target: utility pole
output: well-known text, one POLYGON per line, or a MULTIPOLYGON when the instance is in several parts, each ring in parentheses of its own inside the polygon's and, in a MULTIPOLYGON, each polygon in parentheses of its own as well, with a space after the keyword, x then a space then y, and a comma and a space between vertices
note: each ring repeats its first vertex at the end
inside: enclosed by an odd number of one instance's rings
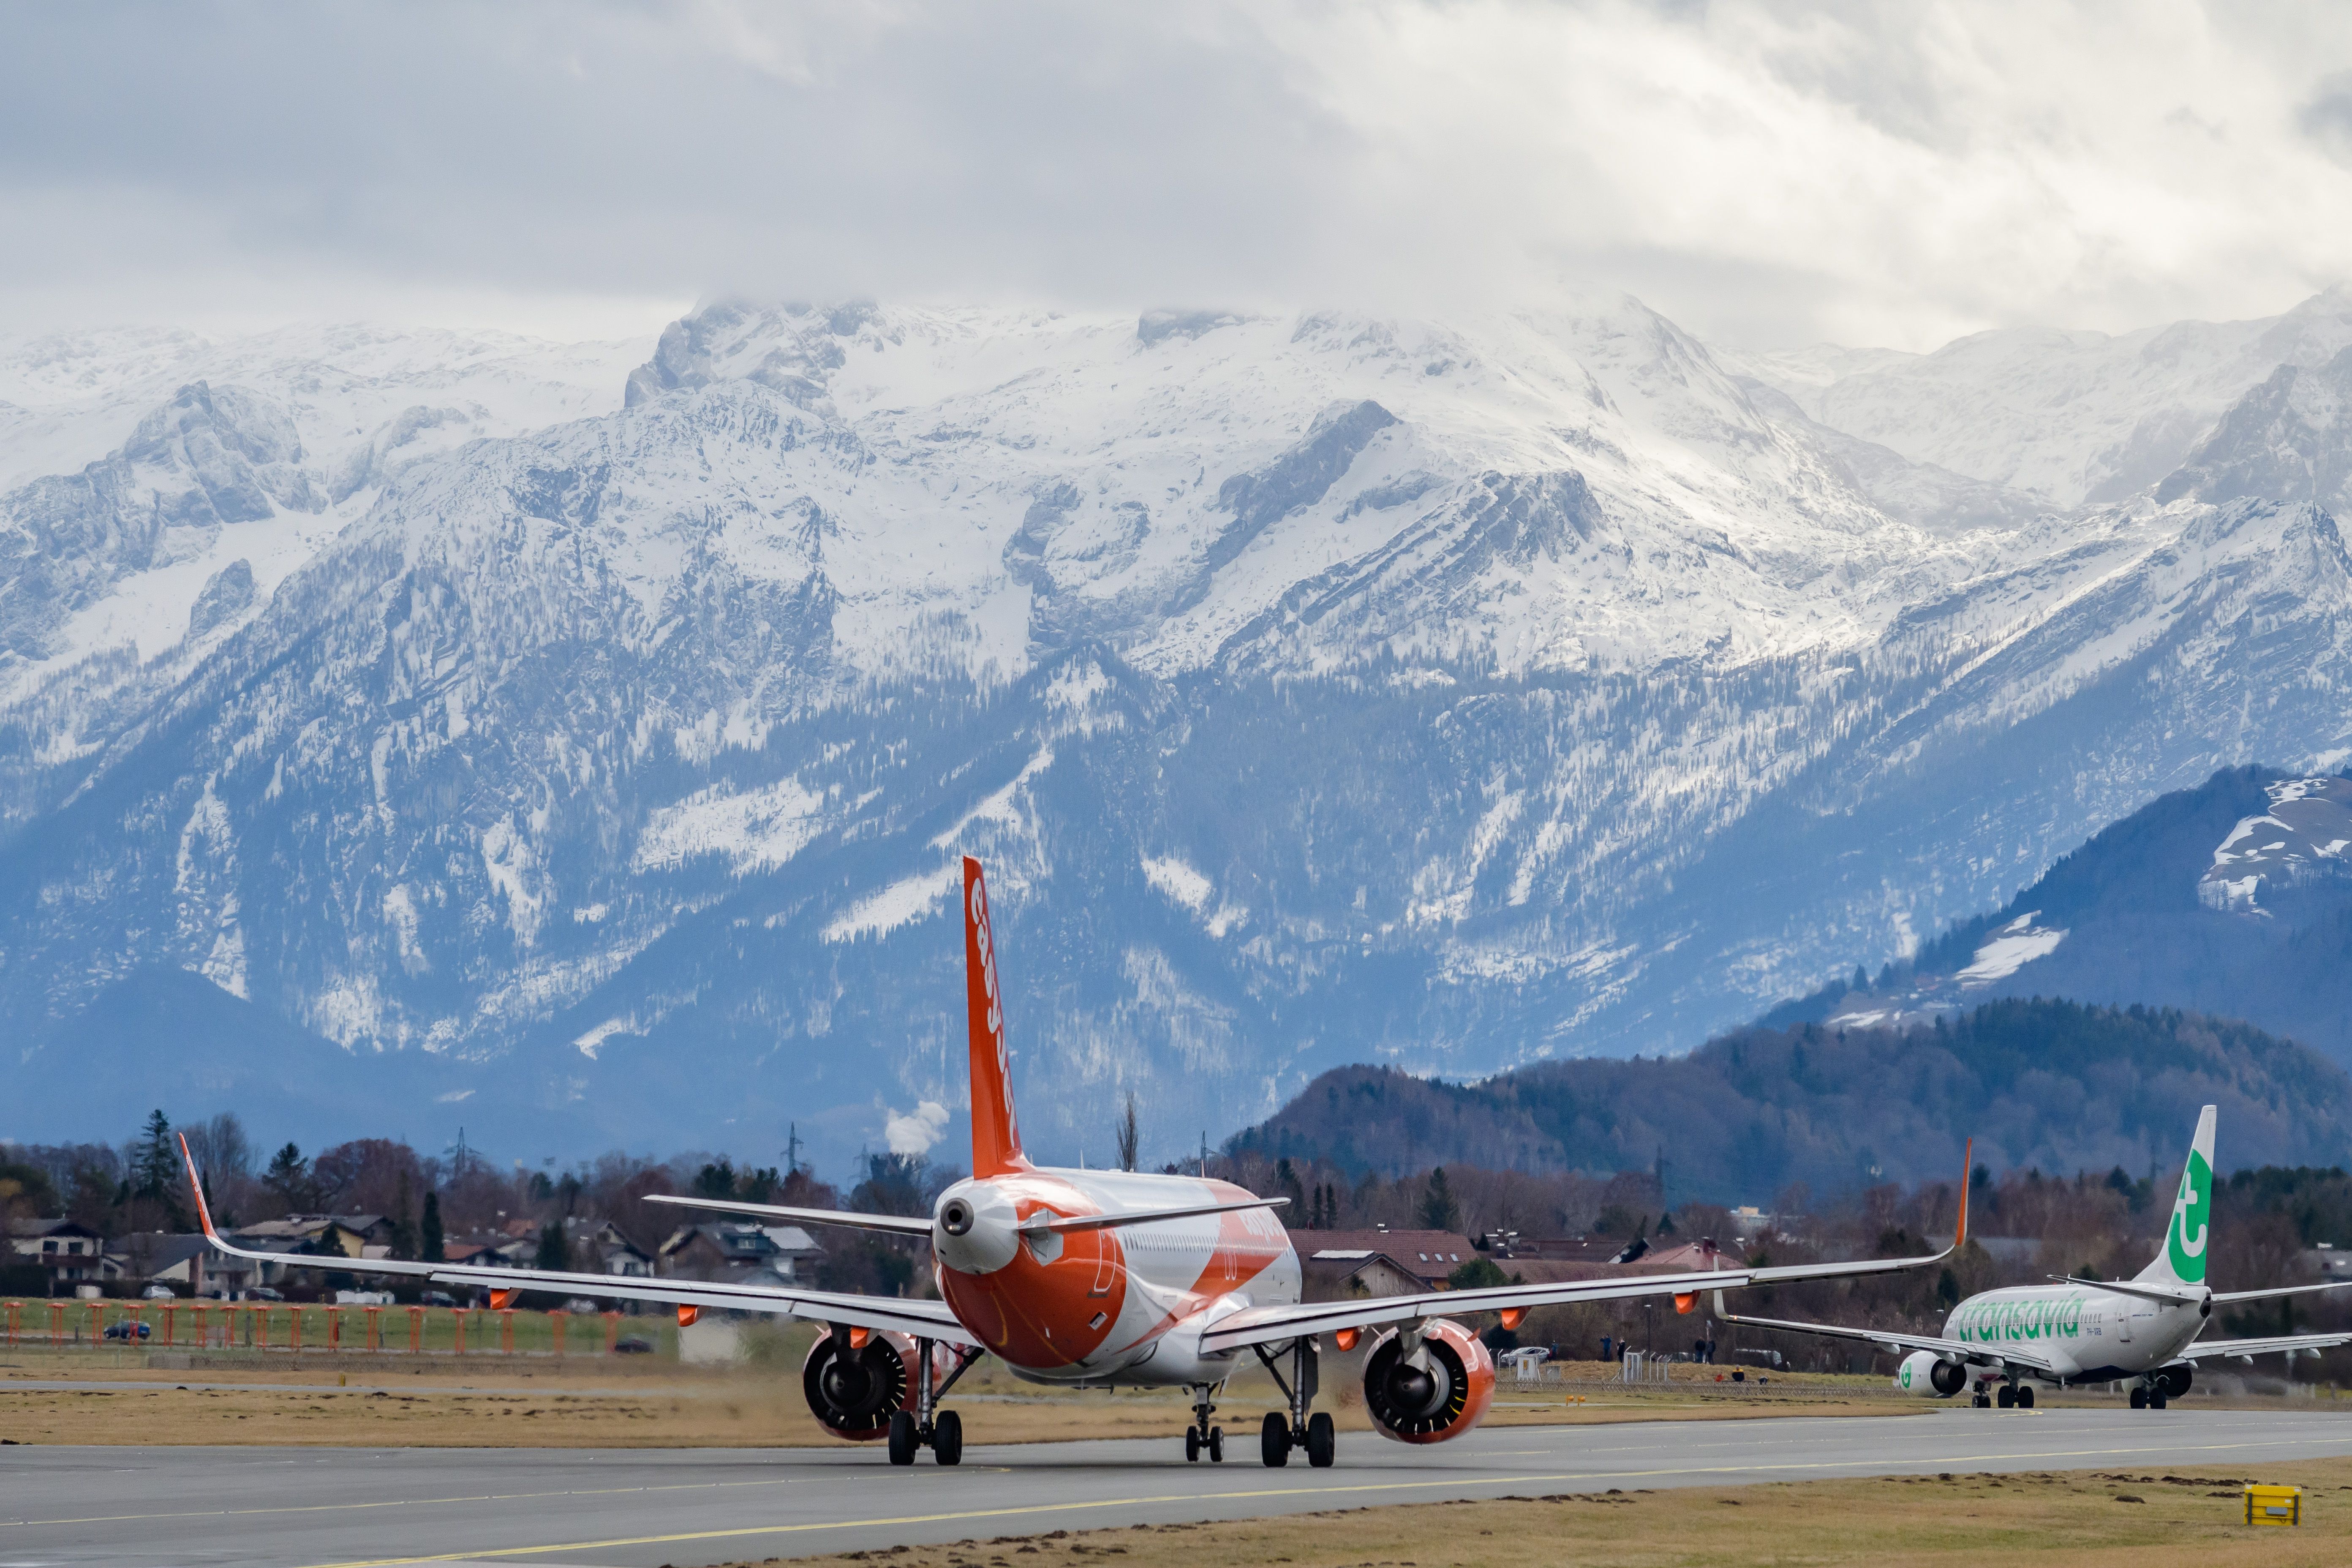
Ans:
POLYGON ((1206 1149, 1205 1128, 1201 1131, 1200 1157, 1200 1174, 1204 1180, 1206 1173, 1206 1149))
POLYGON ((796 1122, 788 1123, 789 1130, 787 1152, 787 1169, 786 1173, 788 1177, 797 1173, 797 1151, 802 1142, 797 1138, 796 1122))

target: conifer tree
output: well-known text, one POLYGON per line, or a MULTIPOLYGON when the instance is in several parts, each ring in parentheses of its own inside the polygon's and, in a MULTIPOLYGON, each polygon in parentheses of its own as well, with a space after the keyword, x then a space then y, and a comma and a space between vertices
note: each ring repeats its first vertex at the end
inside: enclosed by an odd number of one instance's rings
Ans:
POLYGON ((1419 1215, 1423 1229, 1453 1231, 1461 1228, 1462 1217, 1459 1204, 1452 1191, 1443 1166, 1433 1169, 1420 1204, 1419 1215))
POLYGON ((425 1197, 420 1238, 420 1258, 423 1262, 445 1262, 443 1225, 437 1192, 428 1191, 425 1197))

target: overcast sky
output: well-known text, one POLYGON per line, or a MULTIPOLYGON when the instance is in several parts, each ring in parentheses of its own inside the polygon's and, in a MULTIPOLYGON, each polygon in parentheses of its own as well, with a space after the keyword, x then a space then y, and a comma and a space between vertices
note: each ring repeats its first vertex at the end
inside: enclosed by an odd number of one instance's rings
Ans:
POLYGON ((2352 7, 2337 3, 1931 4, 1183 4, 1179 2, 542 5, 16 5, 0 16, 0 333, 130 320, 211 324, 378 317, 604 335, 649 329, 700 295, 1013 300, 1077 306, 1346 306, 1443 313, 1600 287, 1630 290, 1708 338, 1762 347, 1828 341, 1925 348, 1982 327, 2027 323, 2115 330, 2178 318, 2268 315, 2352 274, 2352 7))

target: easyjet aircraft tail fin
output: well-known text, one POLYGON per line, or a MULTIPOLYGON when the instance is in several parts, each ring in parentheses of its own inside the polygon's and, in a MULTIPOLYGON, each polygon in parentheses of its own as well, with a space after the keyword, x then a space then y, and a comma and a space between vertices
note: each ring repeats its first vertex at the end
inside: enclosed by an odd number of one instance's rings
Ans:
POLYGON ((1966 1245, 1968 1238, 1969 1205, 1973 1172, 1973 1136, 1966 1141, 1959 1191, 1958 1215, 1952 1250, 1957 1251, 1966 1245))
POLYGON ((981 862, 968 855, 962 858, 972 1131, 972 1175, 980 1178, 1029 1167, 1022 1148, 1011 1087, 1001 987, 998 983, 992 924, 981 862))
POLYGON ((2217 1110, 2212 1104, 2202 1107, 2161 1247, 2156 1258, 2136 1279, 2142 1282, 2199 1286, 2205 1283, 2212 1206, 2213 1166, 2217 1110))

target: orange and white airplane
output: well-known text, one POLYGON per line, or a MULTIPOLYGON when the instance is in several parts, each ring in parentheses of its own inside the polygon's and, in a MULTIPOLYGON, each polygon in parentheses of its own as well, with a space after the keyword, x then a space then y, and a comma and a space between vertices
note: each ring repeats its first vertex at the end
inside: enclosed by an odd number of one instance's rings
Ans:
POLYGON ((674 1303, 682 1324, 710 1309, 772 1314, 826 1325, 803 1367, 803 1394, 819 1424, 844 1438, 886 1440, 891 1463, 907 1466, 926 1447, 943 1466, 961 1460, 961 1422, 939 1404, 971 1364, 993 1352, 1024 1380, 1071 1387, 1175 1386, 1190 1391, 1195 1417, 1184 1436, 1186 1459, 1224 1458, 1214 1401, 1245 1354, 1270 1372, 1288 1407, 1263 1417, 1262 1462, 1281 1467, 1298 1447, 1317 1468, 1334 1462, 1333 1420, 1313 1410, 1321 1340, 1347 1352, 1372 1334, 1362 1375, 1368 1413, 1383 1436, 1409 1443, 1436 1443, 1470 1432, 1488 1410, 1496 1372, 1486 1346, 1458 1319, 1492 1311, 1510 1329, 1534 1306, 1665 1295, 1688 1313, 1703 1291, 1892 1272, 1936 1264, 1951 1252, 1902 1258, 1631 1277, 1302 1303, 1300 1261, 1270 1199, 1214 1178, 1041 1168, 1024 1155, 1012 1092, 1003 1005, 982 866, 962 860, 973 1173, 940 1193, 929 1219, 678 1197, 647 1201, 804 1224, 814 1223, 923 1237, 931 1244, 939 1300, 891 1299, 798 1289, 415 1262, 261 1252, 231 1246, 214 1230, 192 1158, 188 1167, 207 1237, 226 1254, 301 1268, 406 1275, 488 1289, 501 1308, 524 1290, 674 1303))

